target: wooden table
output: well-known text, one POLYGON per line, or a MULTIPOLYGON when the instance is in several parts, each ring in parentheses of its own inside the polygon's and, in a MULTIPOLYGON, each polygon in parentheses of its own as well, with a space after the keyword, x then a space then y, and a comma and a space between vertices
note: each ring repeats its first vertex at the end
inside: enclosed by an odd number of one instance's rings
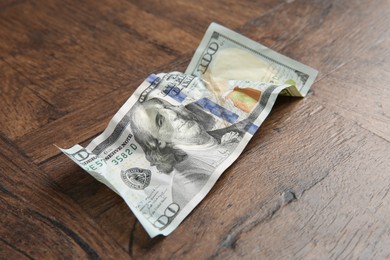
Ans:
POLYGON ((343 258, 390 259, 390 254, 390 47, 390 2, 386 0, 369 1, 331 0, 198 1, 104 0, 100 1, 48 0, 5 0, 0 3, 0 208, 0 255, 2 259, 47 258, 96 258, 113 259, 140 258, 248 258, 255 259, 296 258, 343 258), (119 196, 95 180, 58 151, 52 144, 67 147, 77 143, 86 144, 103 130, 113 115, 149 73, 174 70, 184 71, 209 24, 215 20, 281 53, 319 70, 319 75, 306 99, 280 98, 268 118, 237 161, 223 175, 208 195, 170 236, 150 239, 132 213, 119 196))

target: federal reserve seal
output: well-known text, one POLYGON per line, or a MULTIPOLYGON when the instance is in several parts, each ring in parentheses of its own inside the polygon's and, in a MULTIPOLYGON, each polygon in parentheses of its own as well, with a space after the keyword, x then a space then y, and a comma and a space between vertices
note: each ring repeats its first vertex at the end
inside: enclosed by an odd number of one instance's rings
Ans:
POLYGON ((136 168, 130 168, 130 169, 123 171, 121 171, 121 177, 125 184, 131 188, 138 190, 142 190, 146 188, 150 183, 151 175, 151 171, 146 169, 136 168))

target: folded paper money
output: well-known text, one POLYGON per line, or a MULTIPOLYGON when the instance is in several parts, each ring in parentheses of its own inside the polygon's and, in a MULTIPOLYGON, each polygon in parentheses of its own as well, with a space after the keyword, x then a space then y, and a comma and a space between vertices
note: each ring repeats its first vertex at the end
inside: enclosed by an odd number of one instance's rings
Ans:
POLYGON ((217 24, 211 24, 185 73, 174 72, 149 75, 111 120, 107 128, 85 148, 79 145, 60 150, 98 180, 105 184, 123 198, 151 237, 170 234, 209 192, 219 177, 238 157, 254 134, 268 115, 278 95, 305 96, 318 73, 315 70, 275 52, 247 38, 217 24))

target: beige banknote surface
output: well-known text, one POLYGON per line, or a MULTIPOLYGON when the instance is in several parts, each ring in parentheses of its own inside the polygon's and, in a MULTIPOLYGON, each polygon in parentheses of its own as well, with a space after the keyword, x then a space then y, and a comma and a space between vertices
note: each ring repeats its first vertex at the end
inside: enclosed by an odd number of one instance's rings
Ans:
POLYGON ((306 95, 310 88, 318 72, 315 70, 305 65, 280 54, 248 38, 218 24, 212 23, 204 36, 200 45, 196 51, 185 73, 199 77, 211 83, 215 91, 224 92, 225 80, 245 80, 257 82, 261 82, 281 84, 287 84, 292 85, 281 93, 285 95, 302 97, 306 95))

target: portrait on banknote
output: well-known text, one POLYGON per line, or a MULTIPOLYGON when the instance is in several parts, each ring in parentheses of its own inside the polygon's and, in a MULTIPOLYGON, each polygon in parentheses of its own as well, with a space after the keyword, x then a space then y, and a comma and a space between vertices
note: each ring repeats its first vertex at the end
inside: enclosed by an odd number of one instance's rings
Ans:
POLYGON ((155 166, 160 173, 172 175, 172 192, 173 200, 181 206, 183 206, 199 192, 215 169, 235 148, 244 133, 243 131, 233 127, 221 129, 215 129, 215 118, 211 115, 201 109, 195 104, 191 103, 185 106, 176 106, 171 104, 165 100, 157 98, 153 98, 142 102, 138 102, 130 112, 130 125, 136 141, 141 147, 145 154, 145 158, 149 161, 151 166, 155 166))

